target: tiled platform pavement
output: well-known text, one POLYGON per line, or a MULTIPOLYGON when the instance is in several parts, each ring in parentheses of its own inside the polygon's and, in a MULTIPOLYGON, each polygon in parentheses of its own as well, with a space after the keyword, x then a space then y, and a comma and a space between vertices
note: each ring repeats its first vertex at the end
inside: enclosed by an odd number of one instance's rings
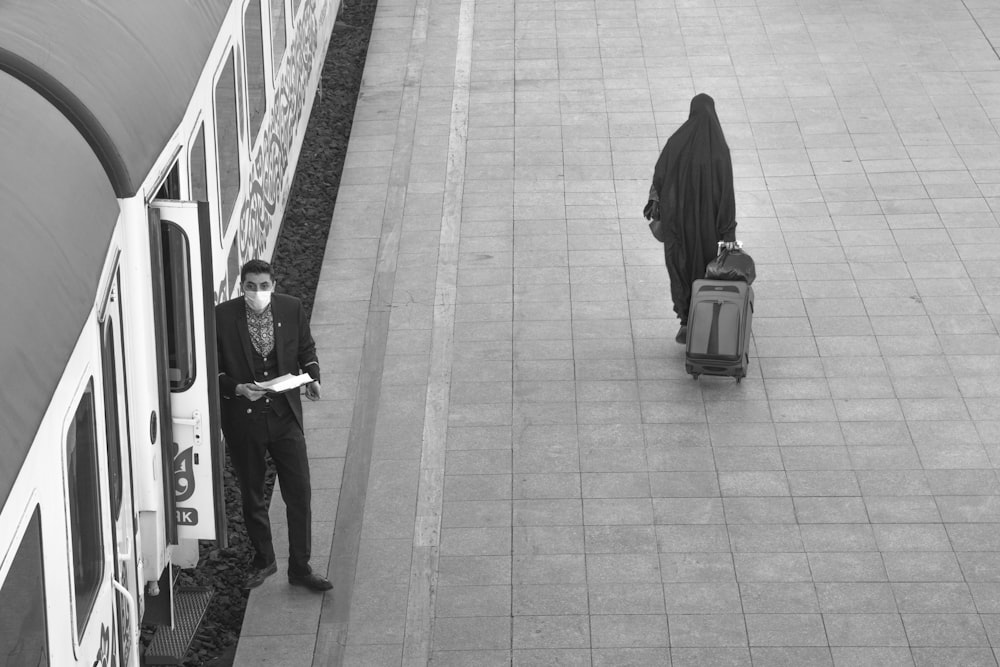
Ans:
POLYGON ((1000 634, 1000 275, 1000 13, 994 0, 381 0, 313 321, 325 367, 324 400, 307 414, 315 472, 316 564, 328 563, 335 594, 321 598, 290 589, 277 576, 251 596, 237 665, 845 665, 996 665, 1000 634), (655 157, 698 91, 713 95, 734 156, 741 239, 759 264, 751 376, 744 381, 685 377, 660 250, 640 217, 655 157))

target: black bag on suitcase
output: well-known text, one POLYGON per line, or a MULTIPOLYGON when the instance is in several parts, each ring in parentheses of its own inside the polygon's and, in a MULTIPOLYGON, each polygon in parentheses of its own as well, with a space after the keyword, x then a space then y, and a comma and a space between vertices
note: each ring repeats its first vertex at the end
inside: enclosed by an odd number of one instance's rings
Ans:
POLYGON ((733 281, 743 281, 750 285, 756 278, 755 263, 751 256, 744 252, 739 245, 734 243, 734 247, 729 247, 720 241, 718 255, 706 268, 705 278, 714 280, 733 281))
POLYGON ((702 374, 735 377, 738 383, 746 376, 749 360, 749 345, 752 321, 754 296, 752 288, 745 281, 724 281, 703 279, 694 281, 688 319, 685 370, 696 379, 702 374))

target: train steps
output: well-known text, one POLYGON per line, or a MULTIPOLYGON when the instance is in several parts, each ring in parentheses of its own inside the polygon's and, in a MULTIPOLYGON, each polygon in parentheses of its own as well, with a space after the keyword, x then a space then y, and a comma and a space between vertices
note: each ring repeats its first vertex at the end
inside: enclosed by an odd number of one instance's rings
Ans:
POLYGON ((143 657, 143 664, 148 665, 180 665, 185 657, 213 595, 213 589, 206 587, 180 587, 174 591, 174 627, 167 625, 159 626, 143 657))

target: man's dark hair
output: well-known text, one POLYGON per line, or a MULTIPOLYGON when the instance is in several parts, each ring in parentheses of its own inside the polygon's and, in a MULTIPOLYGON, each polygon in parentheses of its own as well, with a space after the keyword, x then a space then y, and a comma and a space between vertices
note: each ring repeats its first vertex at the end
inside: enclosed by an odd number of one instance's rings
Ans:
POLYGON ((273 282, 274 275, 271 265, 266 261, 259 259, 253 259, 246 262, 241 269, 241 277, 240 282, 242 283, 246 280, 246 276, 251 273, 262 274, 266 274, 270 276, 273 282))

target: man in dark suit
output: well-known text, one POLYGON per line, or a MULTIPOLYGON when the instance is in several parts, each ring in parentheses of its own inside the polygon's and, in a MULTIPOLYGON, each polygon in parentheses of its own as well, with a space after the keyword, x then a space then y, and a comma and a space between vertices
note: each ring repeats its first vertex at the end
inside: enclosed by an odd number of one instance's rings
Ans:
POLYGON ((329 590, 332 586, 327 579, 312 572, 309 563, 311 547, 311 490, 300 394, 298 389, 280 393, 267 392, 255 383, 290 374, 308 373, 312 381, 305 388, 306 397, 316 401, 320 396, 320 369, 313 340, 301 301, 293 297, 274 293, 273 270, 267 262, 255 259, 246 263, 241 269, 241 284, 244 295, 217 305, 216 315, 222 426, 230 457, 240 485, 246 529, 255 553, 253 564, 255 569, 246 584, 249 589, 258 586, 277 569, 264 493, 267 452, 274 463, 287 511, 289 546, 288 579, 291 584, 319 591, 329 590))

